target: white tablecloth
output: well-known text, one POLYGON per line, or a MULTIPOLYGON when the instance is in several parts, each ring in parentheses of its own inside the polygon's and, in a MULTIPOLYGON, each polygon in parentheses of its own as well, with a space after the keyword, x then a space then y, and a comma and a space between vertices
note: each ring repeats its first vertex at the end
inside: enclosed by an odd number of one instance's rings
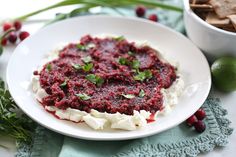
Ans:
MULTIPOLYGON (((59 0, 50 1, 40 0, 4 0, 6 1, 1 0, 0 5, 0 20, 15 17, 35 10, 49 5, 59 1, 59 0)), ((228 113, 228 117, 232 122, 232 127, 236 129, 236 118, 235 114, 236 110, 236 92, 228 94, 217 92, 216 95, 218 97, 222 100, 223 107, 227 109, 229 114, 228 113)), ((236 156, 236 132, 235 130, 231 136, 230 135, 229 143, 226 147, 222 148, 217 148, 213 151, 209 153, 198 155, 204 157, 231 157, 236 156)), ((12 157, 16 151, 14 140, 10 138, 6 137, 0 137, 0 157, 12 157)), ((5 80, 6 69, 8 60, 10 57, 15 46, 13 46, 5 49, 4 53, 0 58, 0 74, 5 80)), ((72 7, 65 7, 62 9, 59 8, 52 11, 46 12, 48 13, 43 13, 32 18, 32 22, 34 19, 41 20, 46 20, 53 17, 57 12, 66 12, 72 7)), ((38 30, 42 25, 42 23, 38 22, 36 23, 29 23, 24 25, 23 30, 27 30, 32 34, 38 30)))

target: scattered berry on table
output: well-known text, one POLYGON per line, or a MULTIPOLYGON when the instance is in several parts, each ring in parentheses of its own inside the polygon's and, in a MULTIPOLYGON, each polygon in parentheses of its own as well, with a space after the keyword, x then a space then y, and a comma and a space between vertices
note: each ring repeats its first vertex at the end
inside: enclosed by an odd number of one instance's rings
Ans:
POLYGON ((17 36, 15 32, 11 32, 8 36, 8 41, 13 44, 17 41, 17 36))
POLYGON ((2 46, 6 46, 7 44, 7 38, 2 38, 1 40, 1 44, 2 46))
POLYGON ((204 132, 206 128, 206 126, 204 122, 200 120, 198 121, 194 124, 194 126, 195 130, 200 133, 204 132))
POLYGON ((156 14, 152 14, 150 15, 149 15, 148 19, 155 22, 158 22, 158 16, 156 14))
POLYGON ((137 6, 136 11, 135 9, 136 14, 138 17, 142 17, 145 16, 146 10, 147 9, 143 6, 137 6))
POLYGON ((195 112, 195 116, 196 116, 198 120, 203 120, 206 116, 206 114, 204 110, 200 108, 200 109, 195 112))
POLYGON ((12 24, 7 22, 5 22, 2 27, 4 32, 10 29, 11 27, 12 29, 12 24))
POLYGON ((192 126, 198 121, 197 117, 194 115, 193 115, 186 120, 187 124, 187 125, 192 126))
POLYGON ((22 23, 21 22, 17 20, 18 21, 14 21, 13 25, 16 30, 17 31, 21 29, 22 25, 22 23))
POLYGON ((23 32, 20 32, 19 37, 21 41, 22 41, 30 35, 28 32, 25 31, 21 31, 23 32))

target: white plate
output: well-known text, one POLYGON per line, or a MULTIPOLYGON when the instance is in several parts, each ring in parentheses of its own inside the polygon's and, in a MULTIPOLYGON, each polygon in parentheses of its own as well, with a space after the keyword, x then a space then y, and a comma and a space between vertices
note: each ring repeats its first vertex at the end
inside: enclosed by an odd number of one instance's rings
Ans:
POLYGON ((179 124, 194 113, 204 102, 209 92, 211 84, 211 80, 209 66, 202 52, 198 49, 184 36, 164 26, 146 20, 127 18, 104 16, 85 16, 62 21, 48 26, 42 29, 21 43, 15 50, 9 62, 7 70, 7 81, 11 95, 22 110, 33 119, 42 125, 57 132, 70 136, 83 139, 96 140, 119 140, 139 138, 155 134, 166 130, 179 124), (186 87, 184 92, 179 102, 170 114, 159 118, 156 122, 150 123, 143 129, 132 131, 113 130, 101 131, 96 131, 91 129, 84 124, 77 124, 70 122, 56 119, 56 118, 44 110, 44 108, 34 99, 32 91, 27 87, 30 81, 30 78, 32 74, 46 54, 55 48, 58 44, 67 42, 78 41, 80 37, 87 34, 95 35, 102 34, 108 34, 123 35, 129 40, 145 40, 150 42, 160 48, 163 53, 166 57, 179 63, 180 67, 186 87))

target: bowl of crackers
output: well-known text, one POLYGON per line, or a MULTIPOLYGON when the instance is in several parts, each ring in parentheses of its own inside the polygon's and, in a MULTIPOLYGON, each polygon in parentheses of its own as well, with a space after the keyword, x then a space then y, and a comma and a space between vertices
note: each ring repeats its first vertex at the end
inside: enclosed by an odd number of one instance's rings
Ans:
POLYGON ((206 55, 210 62, 219 57, 227 55, 236 56, 236 45, 235 47, 236 39, 236 0, 184 0, 184 18, 186 30, 188 36, 206 55))

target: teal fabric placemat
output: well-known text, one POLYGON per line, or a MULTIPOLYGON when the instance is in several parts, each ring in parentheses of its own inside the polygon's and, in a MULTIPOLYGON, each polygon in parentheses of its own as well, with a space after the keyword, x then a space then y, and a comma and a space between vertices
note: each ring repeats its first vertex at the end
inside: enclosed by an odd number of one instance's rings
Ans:
MULTIPOLYGON (((228 136, 232 134, 233 129, 229 127, 230 121, 224 117, 227 113, 227 111, 221 107, 220 102, 218 98, 214 98, 213 92, 209 98, 206 101, 203 106, 207 114, 207 118, 204 120, 207 127, 205 131, 201 134, 197 133, 191 128, 190 128, 184 123, 180 125, 162 133, 141 139, 122 141, 113 141, 107 142, 82 140, 68 137, 58 134, 40 126, 36 129, 34 139, 32 145, 20 144, 17 157, 70 157, 108 157, 112 156, 117 157, 134 157, 138 156, 143 157, 155 156, 159 157, 175 157, 196 156, 201 152, 205 152, 212 151, 215 146, 225 146, 228 141, 228 136)), ((154 12, 158 14, 159 22, 184 34, 184 26, 182 16, 182 14, 158 9, 159 10, 152 10, 147 12, 149 14, 154 12)), ((126 16, 134 16, 134 10, 122 9, 119 11, 126 16)), ((108 9, 104 9, 101 11, 107 14, 118 15, 118 13, 108 9)), ((167 3, 181 5, 181 0, 167 0, 167 3)))

